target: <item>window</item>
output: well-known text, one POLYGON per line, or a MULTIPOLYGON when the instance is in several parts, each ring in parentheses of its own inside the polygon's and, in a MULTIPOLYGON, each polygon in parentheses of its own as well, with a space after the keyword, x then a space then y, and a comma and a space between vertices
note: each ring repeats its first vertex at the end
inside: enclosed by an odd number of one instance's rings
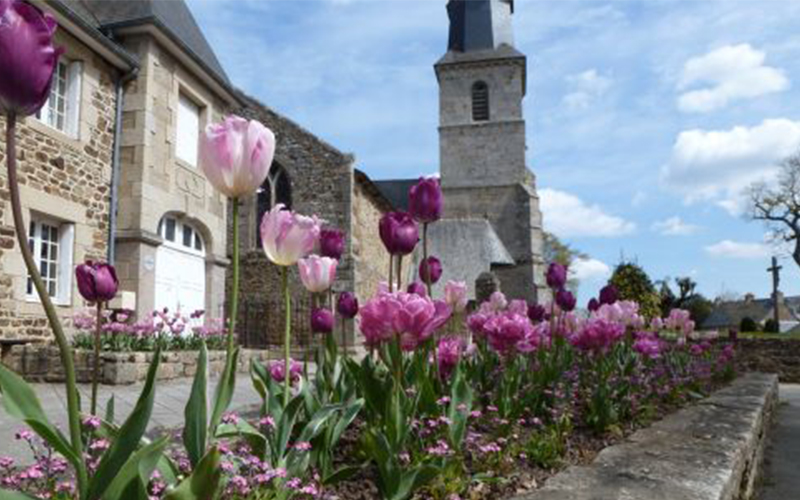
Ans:
POLYGON ((490 119, 489 106, 489 92, 488 85, 482 81, 478 81, 473 84, 472 89, 472 115, 474 121, 487 121, 490 119))
POLYGON ((179 220, 174 217, 168 216, 163 218, 159 224, 158 233, 165 241, 165 245, 169 246, 193 253, 203 253, 204 245, 202 237, 198 231, 188 223, 179 220))
POLYGON ((197 165, 199 139, 200 115, 200 107, 181 93, 179 100, 177 122, 176 155, 179 159, 193 166, 197 165))
POLYGON ((260 224, 264 214, 273 208, 275 204, 280 203, 284 204, 286 208, 291 209, 292 202, 291 189, 291 181, 285 169, 277 163, 273 163, 268 176, 257 193, 257 218, 256 223, 257 247, 261 246, 260 224))
POLYGON ((46 102, 37 114, 37 118, 45 124, 74 138, 78 138, 79 134, 80 104, 82 63, 78 61, 69 62, 61 60, 57 65, 53 75, 50 94, 46 102))
MULTIPOLYGON (((72 259, 73 225, 58 222, 44 218, 32 217, 29 227, 29 237, 28 242, 48 294, 58 303, 65 304, 70 303, 70 297, 72 270, 72 259)), ((26 293, 29 298, 34 299, 38 298, 31 277, 27 278, 26 293)))

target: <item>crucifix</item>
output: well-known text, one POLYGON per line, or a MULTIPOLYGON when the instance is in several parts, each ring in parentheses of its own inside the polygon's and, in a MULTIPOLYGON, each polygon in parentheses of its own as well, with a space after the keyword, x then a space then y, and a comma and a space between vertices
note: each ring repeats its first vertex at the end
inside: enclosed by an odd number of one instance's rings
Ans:
POLYGON ((780 279, 779 273, 782 268, 783 267, 778 265, 777 259, 774 255, 772 258, 772 266, 766 270, 772 274, 773 286, 773 291, 772 295, 773 301, 773 307, 774 321, 779 328, 779 291, 778 291, 780 279))

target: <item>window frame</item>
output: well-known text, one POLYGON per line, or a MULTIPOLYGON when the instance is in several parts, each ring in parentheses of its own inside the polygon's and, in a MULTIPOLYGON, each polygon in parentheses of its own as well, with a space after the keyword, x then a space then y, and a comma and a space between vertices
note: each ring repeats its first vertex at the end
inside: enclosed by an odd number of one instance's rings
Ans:
MULTIPOLYGON (((58 220, 45 215, 31 214, 28 226, 28 240, 34 260, 46 286, 53 284, 53 293, 48 288, 48 292, 55 305, 71 305, 72 296, 74 251, 74 224, 58 220), (42 249, 46 242, 43 235, 46 226, 48 232, 53 228, 57 233, 55 240, 48 239, 48 254, 45 260, 48 266, 45 274, 43 267, 42 249), (56 269, 55 273, 50 273, 54 264, 56 269), (55 249, 55 257, 52 256, 55 249)), ((25 274, 25 296, 28 301, 40 302, 40 300, 29 274, 25 274)))
POLYGON ((82 79, 83 68, 81 61, 71 61, 62 57, 58 62, 53 75, 53 81, 48 98, 36 114, 36 118, 43 124, 48 127, 75 139, 79 139, 80 133, 80 126, 82 79), (50 106, 55 97, 55 112, 50 106), (59 100, 63 109, 59 110, 59 100))
POLYGON ((205 257, 207 249, 205 239, 202 234, 195 225, 180 218, 172 215, 163 216, 159 223, 157 231, 162 240, 164 245, 188 253, 205 257), (174 224, 173 240, 167 237, 167 231, 170 224, 174 224), (190 238, 189 247, 185 243, 187 229, 190 238))
POLYGON ((199 152, 199 144, 204 106, 184 91, 180 90, 178 96, 178 103, 176 109, 175 132, 175 158, 183 164, 194 168, 198 168, 199 152), (190 108, 192 112, 196 111, 191 124, 181 125, 184 114, 181 110, 190 108), (186 137, 183 132, 191 128, 194 128, 194 136, 191 144, 182 147, 182 137, 186 137), (193 153, 189 153, 190 159, 182 155, 192 148, 193 144, 193 153), (196 125, 196 127, 190 127, 191 125, 196 125))

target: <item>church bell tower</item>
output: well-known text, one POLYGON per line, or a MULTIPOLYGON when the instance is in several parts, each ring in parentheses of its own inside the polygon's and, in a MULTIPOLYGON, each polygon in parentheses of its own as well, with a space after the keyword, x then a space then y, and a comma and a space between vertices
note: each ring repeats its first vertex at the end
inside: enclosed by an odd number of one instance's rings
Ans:
POLYGON ((514 47, 512 19, 514 8, 514 0, 448 0, 447 11, 450 21, 447 53, 435 64, 440 100, 440 175, 445 197, 445 213, 448 218, 487 219, 517 264, 492 270, 500 277, 502 290, 509 296, 531 300, 545 300, 542 220, 534 176, 526 164, 526 135, 522 104, 526 91, 526 57, 514 47))

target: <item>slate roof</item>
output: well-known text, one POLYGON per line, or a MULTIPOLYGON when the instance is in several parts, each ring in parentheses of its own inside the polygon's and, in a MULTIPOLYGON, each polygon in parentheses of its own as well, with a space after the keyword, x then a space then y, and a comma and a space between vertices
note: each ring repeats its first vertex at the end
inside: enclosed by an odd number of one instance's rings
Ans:
MULTIPOLYGON (((450 0, 447 5, 447 9, 450 22, 448 49, 461 52, 495 48, 499 45, 499 41, 511 39, 511 25, 506 23, 497 23, 495 9, 499 7, 501 2, 497 0, 450 0)), ((503 3, 509 3, 513 14, 513 0, 503 0, 503 3)))
POLYGON ((397 179, 393 180, 373 180, 373 182, 382 193, 386 199, 388 199, 396 210, 408 211, 408 193, 411 187, 418 182, 418 179, 397 179))
MULTIPOLYGON (((748 317, 761 324, 773 316, 773 299, 758 299, 722 302, 715 304, 710 315, 701 327, 708 330, 738 327, 744 318, 748 317)), ((782 307, 779 307, 779 314, 781 322, 797 322, 800 309, 800 297, 786 297, 782 307)))
POLYGON ((202 67, 224 84, 231 85, 227 75, 184 0, 56 0, 56 3, 64 5, 88 24, 104 32, 115 29, 139 25, 152 24, 160 28, 202 67))
MULTIPOLYGON (((444 271, 441 280, 433 286, 435 295, 442 296, 444 284, 449 280, 463 281, 467 283, 470 299, 475 297, 474 283, 481 273, 491 270, 493 266, 515 265, 514 260, 488 221, 484 219, 443 219, 429 226, 429 255, 435 255, 442 263, 444 271)), ((416 271, 422 258, 420 244, 414 255, 414 265, 409 269, 408 274, 416 271)))

